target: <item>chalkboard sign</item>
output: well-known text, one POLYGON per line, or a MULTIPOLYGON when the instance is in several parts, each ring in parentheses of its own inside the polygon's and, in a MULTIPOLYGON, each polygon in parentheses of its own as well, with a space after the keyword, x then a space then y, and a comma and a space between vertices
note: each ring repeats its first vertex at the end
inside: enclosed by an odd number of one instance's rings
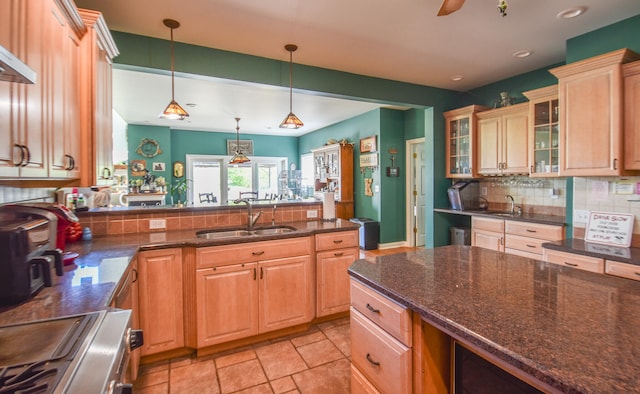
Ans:
POLYGON ((585 237, 585 241, 626 247, 630 247, 633 229, 634 215, 628 214, 597 212, 591 212, 585 237))

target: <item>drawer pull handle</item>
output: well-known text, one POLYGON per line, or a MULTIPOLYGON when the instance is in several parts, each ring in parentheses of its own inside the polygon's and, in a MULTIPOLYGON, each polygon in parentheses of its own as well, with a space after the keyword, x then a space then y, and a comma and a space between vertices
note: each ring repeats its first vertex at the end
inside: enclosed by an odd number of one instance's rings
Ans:
POLYGON ((256 280, 257 276, 257 270, 254 266, 253 271, 253 280, 256 280))
POLYGON ((536 246, 534 245, 526 244, 527 247, 532 248, 536 248, 536 246))
POLYGON ((252 255, 256 256, 260 256, 264 254, 264 251, 259 251, 257 252, 252 252, 252 255))
POLYGON ((339 244, 343 242, 344 241, 340 239, 338 240, 333 240, 334 245, 335 244, 339 244))
POLYGON ((342 252, 338 252, 333 254, 335 255, 333 256, 338 257, 342 256, 345 254, 342 252))
POLYGON ((380 366, 380 362, 374 361, 371 357, 369 353, 367 353, 366 358, 368 362, 375 366, 380 366))
POLYGON ((373 307, 368 303, 367 302, 366 307, 367 309, 374 313, 380 314, 380 310, 373 307))
POLYGON ((578 264, 572 263, 570 263, 565 261, 564 264, 572 267, 578 267, 578 264))
POLYGON ((260 279, 263 279, 264 274, 263 269, 263 267, 260 267, 260 279))
POLYGON ((527 232, 532 233, 536 233, 537 231, 536 230, 526 229, 527 232))

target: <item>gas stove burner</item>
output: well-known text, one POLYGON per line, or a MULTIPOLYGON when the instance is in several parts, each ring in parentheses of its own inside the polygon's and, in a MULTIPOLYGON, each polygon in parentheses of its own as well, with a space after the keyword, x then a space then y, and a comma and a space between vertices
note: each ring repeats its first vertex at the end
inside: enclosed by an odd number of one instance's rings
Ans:
POLYGON ((29 364, 16 366, 11 366, 0 369, 0 394, 42 393, 46 392, 57 383, 58 368, 51 366, 49 360, 29 364))

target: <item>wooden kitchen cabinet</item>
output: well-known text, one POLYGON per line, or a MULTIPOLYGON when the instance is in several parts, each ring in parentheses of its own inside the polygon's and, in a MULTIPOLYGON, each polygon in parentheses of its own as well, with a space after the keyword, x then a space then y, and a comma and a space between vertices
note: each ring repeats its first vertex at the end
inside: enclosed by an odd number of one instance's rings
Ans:
POLYGON ((381 392, 388 393, 411 393, 413 385, 412 356, 412 324, 411 315, 408 309, 390 300, 383 295, 355 280, 351 280, 352 303, 351 312, 351 339, 352 381, 357 383, 355 387, 366 388, 374 387, 381 392))
POLYGON ((536 259, 542 259, 543 255, 542 243, 556 241, 564 239, 564 226, 506 220, 505 223, 505 252, 508 253, 536 259))
POLYGON ((559 141, 559 111, 558 88, 557 84, 546 87, 522 93, 529 99, 529 124, 528 129, 529 139, 528 141, 530 162, 529 169, 530 176, 543 177, 557 177, 559 169, 559 156, 560 150, 559 141))
POLYGON ((196 253, 196 279, 197 347, 201 348, 280 329, 310 322, 314 316, 314 299, 313 270, 310 256, 311 248, 311 238, 293 238, 289 239, 197 248, 196 253))
POLYGON ((479 217, 474 216, 472 219, 472 224, 471 245, 489 249, 497 251, 504 252, 505 248, 504 235, 504 220, 498 219, 479 217))
POLYGON ((320 193, 324 191, 330 191, 335 193, 336 207, 336 218, 349 219, 354 217, 354 181, 353 144, 331 144, 312 150, 314 163, 314 189, 316 193, 320 193))
POLYGON ((543 248, 543 260, 551 263, 584 270, 596 273, 604 273, 604 259, 588 256, 565 252, 543 248))
POLYGON ((619 50, 549 70, 559 81, 560 140, 559 145, 562 149, 559 155, 559 176, 613 176, 624 175, 623 140, 623 87, 622 64, 640 59, 640 55, 626 49, 619 50))
POLYGON ((624 135, 625 147, 624 154, 625 160, 624 164, 625 170, 640 170, 640 61, 626 64, 623 67, 625 100, 624 103, 624 135))
MULTIPOLYGON (((137 260, 134 260, 125 274, 124 279, 119 287, 116 291, 111 307, 128 310, 131 310, 131 325, 133 329, 140 329, 139 311, 138 282, 139 276, 137 260)), ((127 382, 134 382, 137 378, 140 361, 141 348, 137 348, 131 352, 127 375, 127 382)))
POLYGON ((476 113, 490 109, 489 108, 477 105, 472 105, 450 111, 444 113, 446 125, 446 140, 447 144, 446 157, 446 177, 451 178, 472 178, 477 176, 476 159, 476 128, 477 126, 476 113))
POLYGON ((81 87, 80 95, 81 99, 80 117, 81 117, 83 147, 82 154, 82 162, 87 164, 82 168, 81 179, 82 184, 93 185, 111 184, 113 177, 113 155, 112 72, 112 59, 119 54, 118 50, 101 13, 95 11, 80 9, 79 13, 88 29, 80 44, 82 68, 80 73, 81 87))
POLYGON ((640 267, 637 265, 625 263, 609 260, 605 260, 605 273, 611 275, 622 277, 629 279, 640 281, 640 267))
POLYGON ((353 262, 359 258, 358 239, 358 231, 339 232, 319 234, 315 234, 316 250, 316 277, 317 295, 316 316, 320 317, 348 311, 350 303, 349 280, 347 269, 353 262))
POLYGON ((146 251, 142 251, 138 255, 139 287, 139 303, 140 325, 144 333, 144 344, 141 349, 141 355, 144 356, 180 348, 184 346, 184 322, 182 252, 182 248, 171 248, 146 251))
POLYGON ((477 114, 478 121, 477 142, 478 155, 477 164, 477 174, 484 175, 529 174, 528 145, 528 103, 519 104, 482 112, 477 114))

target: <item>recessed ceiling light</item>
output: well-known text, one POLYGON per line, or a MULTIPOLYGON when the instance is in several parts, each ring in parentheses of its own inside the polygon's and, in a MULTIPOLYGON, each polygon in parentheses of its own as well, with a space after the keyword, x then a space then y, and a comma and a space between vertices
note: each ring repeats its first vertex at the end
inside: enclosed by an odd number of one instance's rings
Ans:
POLYGON ((463 80, 464 77, 461 75, 454 75, 449 78, 453 81, 459 81, 463 80))
POLYGON ((534 53, 533 52, 532 50, 521 50, 513 53, 512 56, 516 58, 525 58, 530 56, 534 53))
POLYGON ((586 12, 588 8, 585 6, 580 6, 576 7, 571 7, 564 10, 558 13, 556 16, 557 19, 569 19, 574 18, 581 15, 586 12))

